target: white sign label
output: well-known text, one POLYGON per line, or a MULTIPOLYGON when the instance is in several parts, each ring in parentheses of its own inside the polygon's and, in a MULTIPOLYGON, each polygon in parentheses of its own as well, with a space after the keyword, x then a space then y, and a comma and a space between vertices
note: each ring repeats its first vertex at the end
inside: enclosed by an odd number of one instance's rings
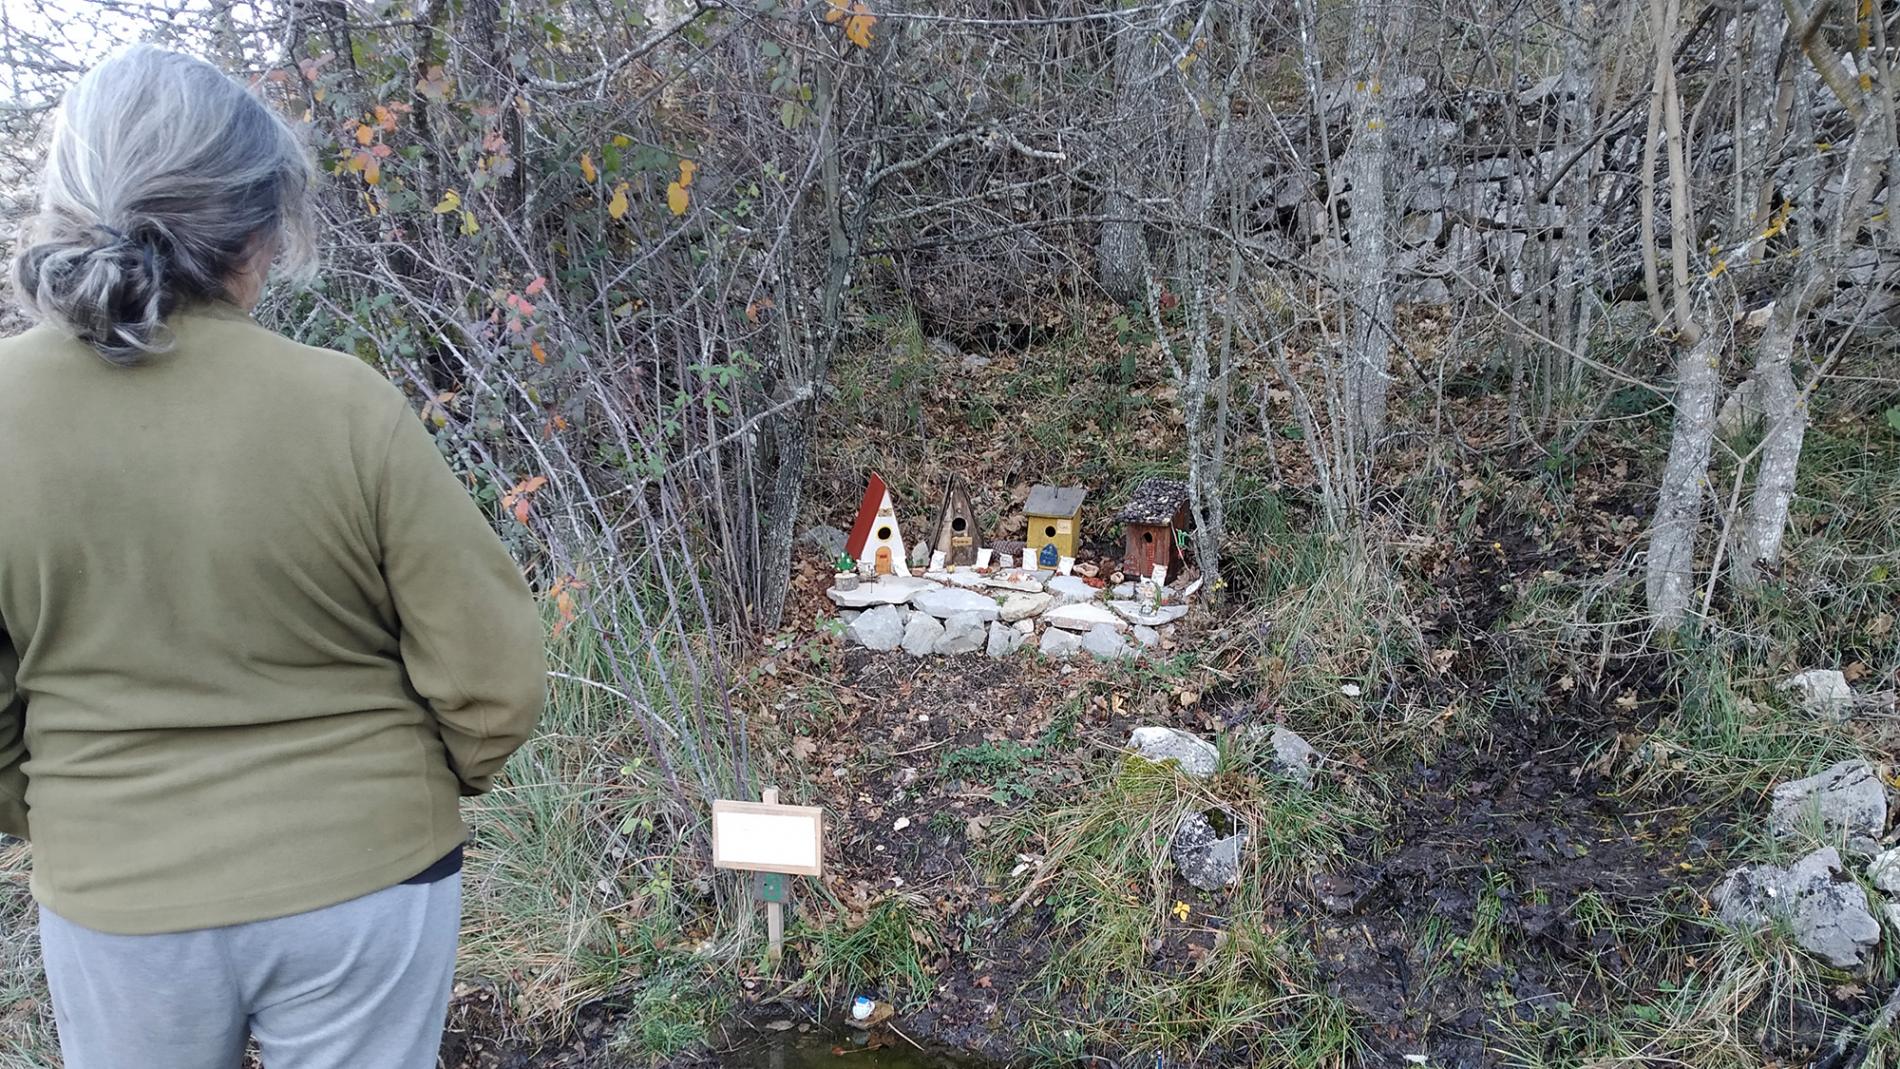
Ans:
POLYGON ((985 547, 977 551, 976 563, 975 567, 979 569, 989 568, 992 558, 992 548, 985 547))
POLYGON ((823 812, 820 808, 719 800, 712 805, 714 865, 719 868, 816 876, 822 874, 823 834, 823 812))
POLYGON ((1158 586, 1165 586, 1167 581, 1168 566, 1164 564, 1155 564, 1152 570, 1152 581, 1158 586))
POLYGON ((934 550, 931 555, 929 565, 929 571, 936 572, 943 571, 946 563, 946 555, 944 551, 940 550, 934 550))
POLYGON ((1058 570, 1062 575, 1071 575, 1076 561, 1073 557, 1064 556, 1059 559, 1058 570))

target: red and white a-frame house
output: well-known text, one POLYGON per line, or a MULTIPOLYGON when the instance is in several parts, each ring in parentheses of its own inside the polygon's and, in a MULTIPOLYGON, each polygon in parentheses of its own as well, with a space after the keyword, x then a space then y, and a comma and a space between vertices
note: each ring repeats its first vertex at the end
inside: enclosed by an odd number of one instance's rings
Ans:
POLYGON ((878 474, 872 472, 846 544, 846 554, 861 564, 871 566, 877 574, 910 575, 906 558, 905 547, 895 515, 893 502, 887 486, 878 474))

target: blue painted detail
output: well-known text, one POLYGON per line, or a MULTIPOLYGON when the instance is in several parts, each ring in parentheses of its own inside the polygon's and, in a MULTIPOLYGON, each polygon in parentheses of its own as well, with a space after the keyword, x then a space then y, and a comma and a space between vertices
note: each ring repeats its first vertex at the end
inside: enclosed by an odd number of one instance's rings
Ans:
POLYGON ((1054 543, 1048 543, 1040 550, 1038 556, 1038 563, 1040 567, 1053 568, 1059 564, 1059 551, 1054 543))

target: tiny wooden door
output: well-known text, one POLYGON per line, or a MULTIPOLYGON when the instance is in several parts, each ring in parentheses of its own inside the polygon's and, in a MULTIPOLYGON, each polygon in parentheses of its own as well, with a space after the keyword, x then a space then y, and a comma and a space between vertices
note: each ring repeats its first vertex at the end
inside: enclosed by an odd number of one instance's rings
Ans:
POLYGON ((893 573, 891 550, 886 546, 880 546, 877 550, 875 562, 875 570, 877 575, 888 575, 893 573))
POLYGON ((1046 568, 1052 568, 1057 566, 1060 554, 1057 546, 1053 542, 1044 546, 1039 553, 1038 562, 1039 566, 1046 568))

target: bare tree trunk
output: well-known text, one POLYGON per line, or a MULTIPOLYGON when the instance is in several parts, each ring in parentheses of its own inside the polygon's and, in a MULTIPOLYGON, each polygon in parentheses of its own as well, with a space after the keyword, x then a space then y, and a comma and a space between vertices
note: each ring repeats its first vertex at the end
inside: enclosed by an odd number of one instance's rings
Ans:
MULTIPOLYGON (((1722 334, 1703 330, 1691 315, 1687 251, 1690 242, 1687 167, 1684 150, 1680 98, 1674 78, 1673 59, 1679 13, 1678 0, 1651 0, 1650 8, 1655 40, 1656 89, 1651 107, 1660 106, 1670 179, 1672 298, 1672 325, 1679 352, 1670 450, 1660 484, 1651 535, 1646 582, 1647 603, 1658 628, 1673 631, 1685 622, 1694 594, 1695 555, 1706 490, 1708 463, 1714 435, 1722 334)), ((1653 248, 1645 251, 1648 262, 1654 264, 1653 248)), ((1652 287, 1652 305, 1662 303, 1652 287)))
POLYGON ((1369 454, 1383 432, 1387 406, 1394 298, 1391 262, 1392 200, 1388 179, 1393 115, 1385 85, 1391 64, 1386 42, 1404 40, 1406 5, 1383 5, 1364 0, 1355 9, 1348 45, 1347 78, 1354 87, 1353 128, 1342 163, 1350 187, 1348 278, 1341 280, 1341 291, 1350 296, 1350 351, 1346 387, 1351 423, 1363 452, 1369 454))
POLYGON ((1104 201, 1105 220, 1101 225, 1096 248, 1098 285, 1115 301, 1139 299, 1146 287, 1145 266, 1148 262, 1143 211, 1139 200, 1150 160, 1148 150, 1155 138, 1154 119, 1156 112, 1150 78, 1159 56, 1154 44, 1155 27, 1145 20, 1121 24, 1115 38, 1114 61, 1120 131, 1110 144, 1110 191, 1104 201))

